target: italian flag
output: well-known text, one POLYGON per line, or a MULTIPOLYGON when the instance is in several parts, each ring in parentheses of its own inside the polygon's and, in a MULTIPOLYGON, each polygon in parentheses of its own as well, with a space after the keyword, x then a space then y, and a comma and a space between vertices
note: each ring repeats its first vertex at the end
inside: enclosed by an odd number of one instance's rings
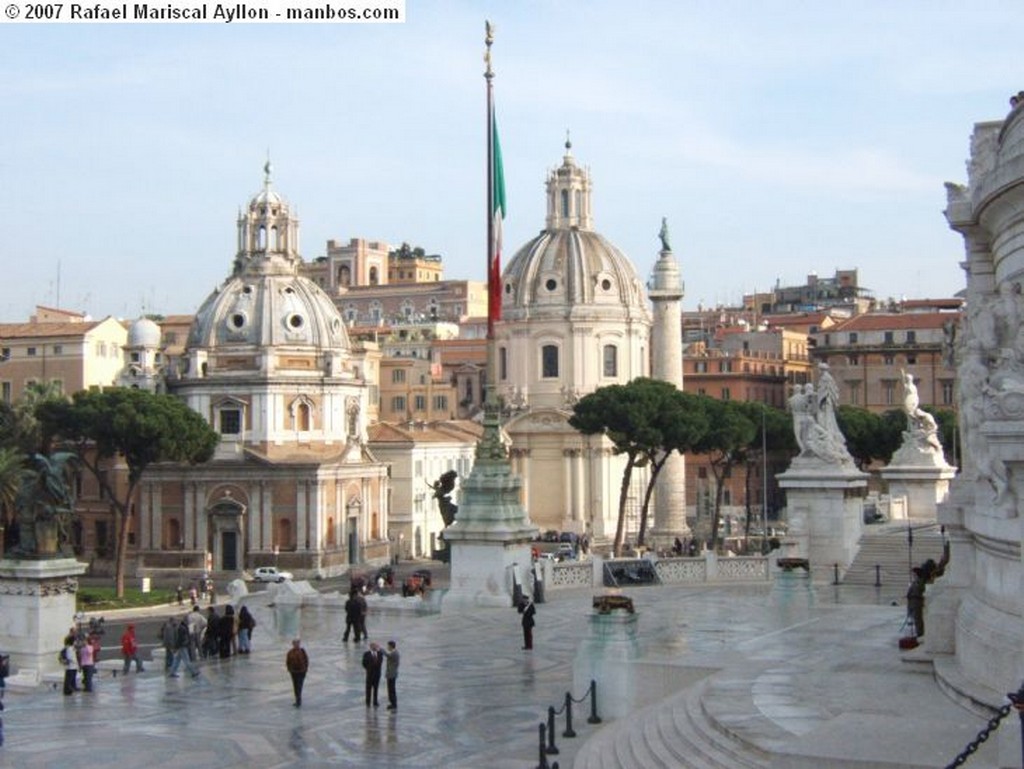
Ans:
POLYGON ((491 132, 490 175, 491 179, 490 204, 492 220, 488 275, 489 296, 488 301, 488 321, 492 331, 494 321, 501 320, 501 268, 502 222, 506 213, 506 200, 503 169, 499 139, 496 121, 492 117, 491 132))

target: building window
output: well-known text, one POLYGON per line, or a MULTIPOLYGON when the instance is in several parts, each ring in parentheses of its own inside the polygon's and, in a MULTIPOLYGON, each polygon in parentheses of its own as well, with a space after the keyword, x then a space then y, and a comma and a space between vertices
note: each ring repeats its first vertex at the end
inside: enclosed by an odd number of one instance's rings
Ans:
POLYGON ((891 380, 882 380, 883 398, 884 405, 890 406, 894 404, 895 398, 895 381, 891 380))
POLYGON ((617 366, 617 347, 613 345, 605 345, 603 348, 603 373, 605 377, 618 377, 617 366))
POLYGON ((406 382, 406 373, 405 369, 392 369, 392 383, 397 384, 401 384, 406 382))
POLYGON ((727 387, 723 387, 721 390, 721 400, 726 401, 731 399, 730 389, 727 387))
POLYGON ((53 354, 56 355, 62 355, 63 351, 63 346, 61 345, 54 345, 53 348, 53 354))
POLYGON ((241 411, 237 408, 222 408, 219 412, 220 431, 222 435, 239 435, 241 432, 241 411))
POLYGON ((435 395, 433 400, 434 410, 439 411, 446 411, 448 408, 448 397, 445 395, 435 395))
POLYGON ((916 354, 906 354, 906 363, 912 365, 917 363, 917 358, 916 354))
POLYGON ((895 360, 895 355, 886 353, 883 357, 883 361, 885 365, 893 365, 895 360))
POLYGON ((857 332, 849 332, 848 337, 848 344, 856 344, 858 341, 858 336, 857 332))
POLYGON ((0 362, 6 361, 11 358, 11 347, 4 347, 0 349, 0 362))
POLYGON ((36 347, 32 346, 27 348, 27 356, 32 357, 36 356, 36 347))
POLYGON ((894 344, 894 332, 890 331, 884 331, 884 344, 894 344))
POLYGON ((378 285, 379 280, 377 267, 370 267, 369 274, 369 285, 378 285))
POLYGON ((848 365, 855 366, 859 364, 859 355, 848 355, 848 365))
POLYGON ((954 401, 954 382, 950 380, 941 380, 941 396, 943 405, 952 405, 954 401))
POLYGON ((707 373, 707 361, 705 360, 695 361, 694 369, 695 373, 707 373))
POLYGON ((391 412, 404 412, 406 409, 406 398, 403 396, 394 396, 391 400, 391 412))
POLYGON ((308 404, 304 403, 299 403, 296 412, 296 429, 301 432, 308 432, 310 429, 310 408, 308 404))
POLYGON ((542 378, 555 378, 559 376, 559 351, 557 345, 544 345, 541 350, 542 358, 542 378))
POLYGON ((12 400, 12 383, 8 381, 0 383, 0 401, 9 405, 12 400))
POLYGON ((414 411, 421 412, 426 410, 426 396, 422 395, 415 395, 414 400, 414 411))
POLYGON ((860 405, 861 399, 861 382, 858 380, 848 382, 850 405, 860 405))
POLYGON ((908 330, 906 333, 906 343, 916 343, 916 331, 912 330, 908 330))

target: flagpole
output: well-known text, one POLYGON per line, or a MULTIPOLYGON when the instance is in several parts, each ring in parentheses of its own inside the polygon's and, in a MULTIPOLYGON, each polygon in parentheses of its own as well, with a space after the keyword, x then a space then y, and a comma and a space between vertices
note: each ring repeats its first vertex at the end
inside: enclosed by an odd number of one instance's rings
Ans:
POLYGON ((500 407, 497 395, 497 348, 494 331, 494 327, 499 308, 493 305, 500 300, 500 293, 494 289, 500 282, 500 274, 495 275, 496 267, 495 218, 494 118, 493 87, 494 73, 491 64, 491 48, 494 39, 492 23, 485 21, 485 72, 487 104, 487 272, 488 319, 486 343, 486 381, 484 391, 484 415, 483 422, 484 432, 477 446, 477 460, 507 461, 507 448, 501 438, 500 407))

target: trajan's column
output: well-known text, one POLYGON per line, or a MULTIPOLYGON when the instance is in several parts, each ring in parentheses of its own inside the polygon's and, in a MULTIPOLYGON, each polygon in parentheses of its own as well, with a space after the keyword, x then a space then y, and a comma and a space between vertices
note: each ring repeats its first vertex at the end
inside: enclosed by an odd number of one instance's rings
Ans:
MULTIPOLYGON (((651 377, 670 383, 683 390, 681 305, 684 289, 677 261, 671 250, 667 222, 663 218, 660 234, 662 248, 651 275, 648 294, 653 306, 653 322, 651 336, 651 377)), ((654 539, 661 547, 670 547, 676 537, 685 539, 691 534, 686 519, 685 458, 676 451, 665 463, 656 481, 654 505, 654 539)))

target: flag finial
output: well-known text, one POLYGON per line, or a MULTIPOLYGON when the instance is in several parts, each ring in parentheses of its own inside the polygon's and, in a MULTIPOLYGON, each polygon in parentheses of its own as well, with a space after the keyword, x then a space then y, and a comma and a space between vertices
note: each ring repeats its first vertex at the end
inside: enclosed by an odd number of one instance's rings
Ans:
POLYGON ((486 50, 484 56, 486 66, 485 77, 489 79, 493 78, 493 71, 491 65, 491 49, 494 39, 494 26, 489 20, 485 20, 485 40, 486 50))

